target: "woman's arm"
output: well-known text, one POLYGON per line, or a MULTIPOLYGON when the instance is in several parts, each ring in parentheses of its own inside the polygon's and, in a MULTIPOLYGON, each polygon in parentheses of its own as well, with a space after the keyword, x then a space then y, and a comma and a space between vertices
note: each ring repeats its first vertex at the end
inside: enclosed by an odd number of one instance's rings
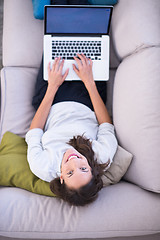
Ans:
POLYGON ((35 115, 31 123, 30 128, 30 129, 37 128, 41 128, 43 130, 49 113, 54 97, 56 93, 56 89, 54 87, 53 90, 48 87, 45 95, 38 109, 35 114, 35 115))
POLYGON ((62 74, 62 70, 64 63, 64 59, 60 64, 60 58, 56 58, 54 63, 52 67, 52 69, 50 69, 50 64, 49 62, 48 69, 48 77, 49 75, 48 81, 48 85, 46 93, 31 123, 30 128, 31 129, 36 128, 40 128, 43 130, 50 111, 50 109, 56 93, 59 87, 64 81, 68 74, 69 70, 68 68, 64 74, 63 76, 62 74))
POLYGON ((86 89, 87 89, 90 96, 95 113, 99 124, 106 123, 104 122, 111 123, 112 123, 106 107, 103 101, 100 96, 96 86, 95 82, 93 78, 92 67, 92 61, 91 59, 87 59, 84 54, 79 55, 78 53, 78 57, 82 60, 81 61, 77 58, 76 57, 74 58, 78 65, 78 70, 74 64, 73 63, 73 68, 76 73, 83 82, 85 85, 86 89))

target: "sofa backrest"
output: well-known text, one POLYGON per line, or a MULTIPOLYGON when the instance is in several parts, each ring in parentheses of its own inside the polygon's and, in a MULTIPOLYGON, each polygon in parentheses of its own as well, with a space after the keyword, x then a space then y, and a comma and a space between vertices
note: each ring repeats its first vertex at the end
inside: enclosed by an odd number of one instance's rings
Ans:
POLYGON ((124 179, 151 191, 160 193, 160 78, 160 30, 159 26, 160 20, 160 5, 159 0, 133 0, 120 0, 114 10, 114 14, 112 24, 113 40, 117 54, 122 61, 117 70, 114 83, 113 106, 113 114, 114 122, 119 143, 134 155, 132 163, 124 179))

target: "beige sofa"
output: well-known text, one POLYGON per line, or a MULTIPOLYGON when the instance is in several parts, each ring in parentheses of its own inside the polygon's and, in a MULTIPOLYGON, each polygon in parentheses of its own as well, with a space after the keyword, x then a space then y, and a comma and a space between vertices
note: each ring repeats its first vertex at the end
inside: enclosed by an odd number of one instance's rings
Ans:
MULTIPOLYGON (((122 181, 114 185, 102 189, 97 200, 93 203, 85 207, 71 207, 59 199, 39 195, 18 188, 0 187, 0 239, 41 239, 86 239, 151 240, 160 239, 160 116, 160 24, 160 0, 119 0, 119 3, 115 6, 112 20, 111 33, 111 47, 110 78, 107 89, 108 97, 107 105, 113 117, 119 144, 134 155, 132 162, 122 181)), ((10 131, 24 137, 29 127, 34 111, 31 105, 35 82, 42 55, 43 35, 43 21, 33 19, 32 0, 4 0, 3 67, 1 73, 1 125, 0 130, 1 138, 6 131, 10 131)))

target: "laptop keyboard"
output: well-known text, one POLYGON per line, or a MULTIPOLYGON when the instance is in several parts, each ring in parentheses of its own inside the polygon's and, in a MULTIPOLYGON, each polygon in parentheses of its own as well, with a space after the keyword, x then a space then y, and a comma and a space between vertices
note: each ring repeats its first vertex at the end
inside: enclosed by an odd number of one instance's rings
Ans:
POLYGON ((73 60, 73 57, 77 55, 78 53, 81 54, 81 53, 85 54, 85 56, 93 60, 101 60, 101 41, 62 41, 54 40, 56 41, 52 41, 52 59, 55 59, 55 57, 59 57, 59 56, 63 59, 73 60))

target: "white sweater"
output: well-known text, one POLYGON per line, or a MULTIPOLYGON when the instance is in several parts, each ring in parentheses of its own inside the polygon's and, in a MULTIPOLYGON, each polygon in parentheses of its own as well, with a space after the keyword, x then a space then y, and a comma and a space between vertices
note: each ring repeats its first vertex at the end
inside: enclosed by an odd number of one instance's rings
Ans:
POLYGON ((63 155, 67 149, 72 148, 71 146, 66 143, 74 136, 85 134, 83 135, 92 141, 92 148, 99 163, 106 163, 110 158, 110 164, 113 160, 113 158, 117 148, 117 141, 114 134, 114 126, 108 123, 98 124, 95 113, 86 106, 80 103, 74 102, 61 102, 52 106, 46 123, 44 131, 41 129, 37 128, 29 130, 26 135, 26 141, 28 145, 28 151, 27 155, 31 171, 38 177, 43 180, 49 182, 60 175, 60 171, 63 155))

